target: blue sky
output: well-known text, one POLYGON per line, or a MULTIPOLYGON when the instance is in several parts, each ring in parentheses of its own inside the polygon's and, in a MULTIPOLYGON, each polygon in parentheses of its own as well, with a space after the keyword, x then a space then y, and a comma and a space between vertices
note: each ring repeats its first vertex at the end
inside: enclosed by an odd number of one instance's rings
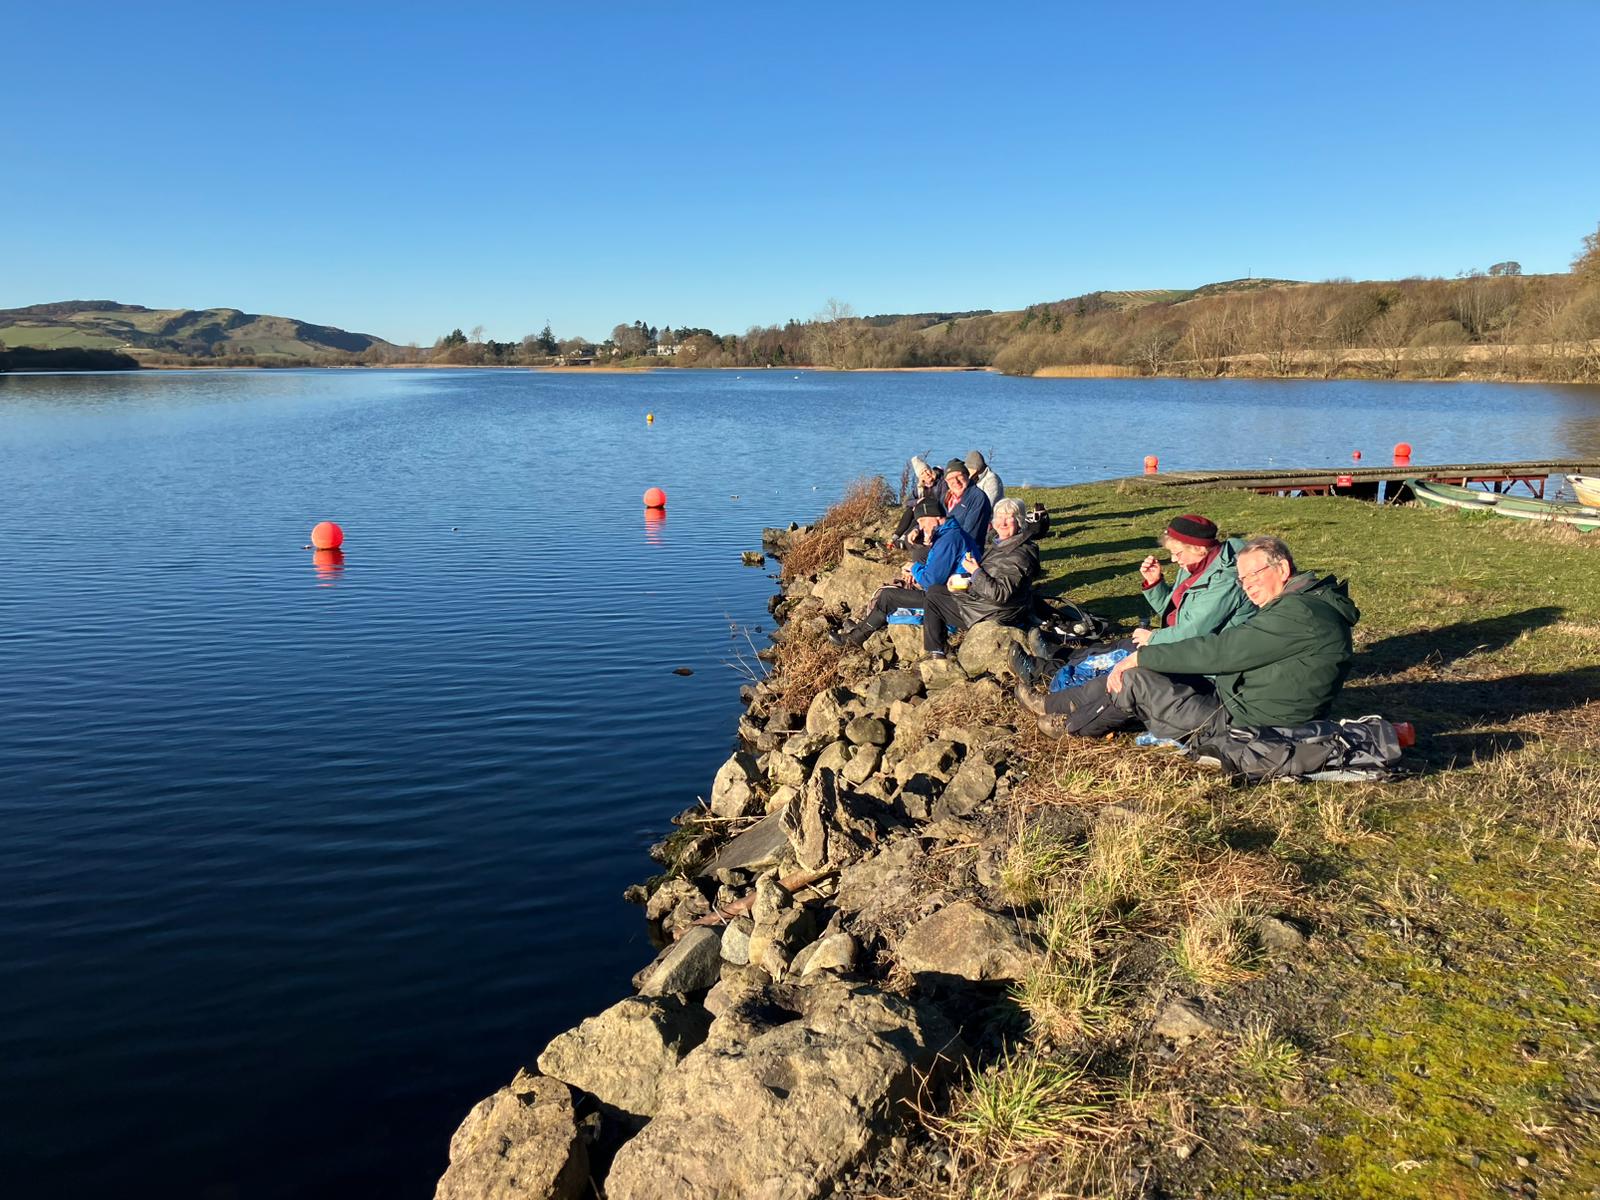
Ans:
POLYGON ((1514 258, 1529 272, 1563 270, 1600 217, 1600 87, 1594 83, 1600 6, 1592 3, 1436 4, 810 5, 30 5, 7 14, 0 85, 0 307, 71 298, 114 299, 157 307, 238 306, 426 344, 456 325, 512 340, 551 321, 558 335, 605 336, 616 322, 709 326, 723 332, 810 315, 835 296, 864 313, 1021 306, 1098 289, 1189 286, 1251 274, 1305 279, 1445 275, 1514 258))

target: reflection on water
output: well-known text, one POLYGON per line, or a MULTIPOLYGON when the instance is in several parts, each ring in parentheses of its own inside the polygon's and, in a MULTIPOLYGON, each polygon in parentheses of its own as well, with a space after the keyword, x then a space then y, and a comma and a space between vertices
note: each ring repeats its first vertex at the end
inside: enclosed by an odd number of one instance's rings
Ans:
POLYGON ((331 586, 343 570, 345 557, 342 549, 336 548, 314 550, 312 560, 317 579, 322 582, 319 586, 331 586))
POLYGON ((664 543, 663 535, 667 518, 666 511, 662 509, 645 508, 644 513, 644 527, 646 544, 660 546, 664 543))

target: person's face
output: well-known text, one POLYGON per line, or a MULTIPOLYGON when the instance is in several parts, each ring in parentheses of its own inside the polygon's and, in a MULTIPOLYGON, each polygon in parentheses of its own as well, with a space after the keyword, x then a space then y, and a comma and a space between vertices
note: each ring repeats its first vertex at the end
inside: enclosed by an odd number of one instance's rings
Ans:
POLYGON ((952 470, 949 470, 946 477, 950 491, 959 496, 967 488, 968 478, 966 474, 952 470))
POLYGON ((919 481, 923 488, 929 488, 933 486, 937 478, 935 471, 931 467, 919 473, 919 481))
POLYGON ((1237 562, 1237 573, 1245 593, 1257 607, 1263 607, 1281 595, 1290 576, 1288 563, 1271 561, 1265 553, 1260 551, 1249 551, 1240 555, 1237 562))
POLYGON ((930 517, 920 517, 917 522, 923 544, 930 544, 941 522, 940 518, 930 517))
POLYGON ((1002 540, 1014 536, 1018 530, 1018 523, 1010 513, 1006 512, 995 516, 991 522, 998 539, 1002 540))
POLYGON ((1209 552, 1210 547, 1196 546, 1170 539, 1163 541, 1171 559, 1180 566, 1190 570, 1204 560, 1209 552))

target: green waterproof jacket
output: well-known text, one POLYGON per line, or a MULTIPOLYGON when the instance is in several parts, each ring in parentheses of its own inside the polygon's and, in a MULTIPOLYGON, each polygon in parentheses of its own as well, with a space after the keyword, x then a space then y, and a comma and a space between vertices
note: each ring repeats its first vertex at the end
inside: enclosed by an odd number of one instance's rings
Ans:
POLYGON ((1147 645, 1154 645, 1218 633, 1246 621, 1256 612, 1255 607, 1245 594, 1236 573, 1236 557, 1244 545, 1243 539, 1228 539, 1222 542, 1219 552, 1206 569, 1186 590, 1178 609, 1176 622, 1170 627, 1165 625, 1174 587, 1165 580, 1144 591, 1145 598, 1157 615, 1158 624, 1147 645))
POLYGON ((1360 616, 1343 582, 1301 571, 1289 580, 1283 593, 1243 623, 1217 634, 1144 647, 1138 653, 1138 665, 1170 675, 1203 675, 1215 677, 1217 693, 1227 709, 1232 724, 1240 726, 1291 726, 1326 717, 1349 671, 1352 659, 1352 628, 1360 616))

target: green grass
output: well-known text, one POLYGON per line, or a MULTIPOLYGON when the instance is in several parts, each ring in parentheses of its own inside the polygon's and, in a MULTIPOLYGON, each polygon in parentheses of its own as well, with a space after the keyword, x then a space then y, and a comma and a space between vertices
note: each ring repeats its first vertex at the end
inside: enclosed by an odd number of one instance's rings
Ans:
POLYGON ((1016 990, 1031 1038, 954 1099, 967 1131, 959 1193, 1116 1195, 1129 1163, 1144 1163, 1167 1194, 1357 1198, 1503 1196, 1531 1181, 1541 1195, 1590 1195, 1600 1184, 1600 572, 1600 536, 1331 498, 1282 499, 1226 490, 1167 489, 1141 482, 1018 492, 1051 508, 1056 531, 1042 545, 1047 587, 1129 626, 1145 612, 1136 567, 1172 515, 1201 511, 1231 534, 1283 536, 1304 568, 1345 578, 1360 609, 1356 664, 1337 715, 1377 712, 1418 725, 1409 773, 1385 785, 1278 784, 1240 789, 1127 739, 1075 744, 1020 737, 1029 777, 1013 796, 1014 891, 1034 899, 1046 964, 1016 990), (1086 1071, 1105 1103, 1092 1156, 1080 1128, 1032 1126, 1021 1157, 1005 1114, 1031 1110, 1048 1065, 1086 1071), (1175 990, 1203 997, 1225 1027, 1218 1045, 1163 1057, 1138 1030, 1159 999, 1175 990), (1259 915, 1288 912, 1313 929, 1310 946, 1281 969, 1254 940, 1259 915), (1117 817, 1093 816, 1081 844, 1064 850, 1027 824, 1052 807, 1099 813, 1111 802, 1117 817))
POLYGON ((117 349, 124 340, 107 334, 65 325, 11 325, 0 327, 0 341, 8 347, 35 347, 47 349, 70 348, 96 348, 117 349))

